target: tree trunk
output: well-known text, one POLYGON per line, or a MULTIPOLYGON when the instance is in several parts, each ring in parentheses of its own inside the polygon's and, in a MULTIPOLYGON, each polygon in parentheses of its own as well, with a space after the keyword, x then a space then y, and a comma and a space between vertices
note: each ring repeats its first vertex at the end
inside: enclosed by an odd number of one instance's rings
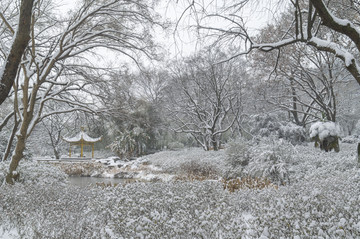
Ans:
POLYGON ((294 78, 292 77, 290 77, 291 92, 292 96, 292 100, 293 110, 290 111, 294 118, 295 124, 301 126, 301 125, 298 114, 297 103, 298 102, 296 90, 294 86, 294 78))
POLYGON ((60 159, 60 154, 57 149, 54 148, 54 154, 56 159, 60 159))
POLYGON ((32 12, 33 4, 34 0, 22 0, 21 3, 19 21, 18 28, 15 34, 15 38, 10 49, 9 55, 7 57, 4 63, 2 76, 0 74, 0 105, 4 102, 8 95, 13 85, 21 59, 25 49, 27 46, 30 39, 30 29, 32 12))
POLYGON ((20 161, 23 157, 23 153, 25 149, 26 144, 27 134, 28 128, 32 118, 31 112, 26 112, 24 115, 23 120, 20 125, 20 129, 17 135, 17 141, 15 149, 10 163, 9 170, 9 171, 6 177, 6 183, 10 184, 14 184, 14 182, 19 176, 19 174, 15 172, 18 166, 20 161))
POLYGON ((11 152, 11 148, 16 134, 17 128, 18 130, 19 120, 18 122, 16 118, 15 121, 14 126, 10 137, 11 138, 9 138, 7 147, 4 155, 2 159, 2 161, 8 160, 7 159, 9 156, 11 152))
POLYGON ((216 139, 216 136, 213 135, 212 138, 212 143, 213 149, 214 151, 218 151, 218 143, 216 139))
POLYGON ((357 151, 358 157, 358 167, 360 167, 360 143, 358 143, 357 151))
POLYGON ((14 184, 14 182, 18 177, 19 176, 18 173, 14 173, 16 170, 18 166, 20 161, 23 157, 23 153, 25 149, 25 146, 26 136, 25 136, 21 134, 19 135, 17 135, 18 140, 16 146, 11 162, 9 167, 9 171, 6 177, 6 182, 9 184, 14 184))

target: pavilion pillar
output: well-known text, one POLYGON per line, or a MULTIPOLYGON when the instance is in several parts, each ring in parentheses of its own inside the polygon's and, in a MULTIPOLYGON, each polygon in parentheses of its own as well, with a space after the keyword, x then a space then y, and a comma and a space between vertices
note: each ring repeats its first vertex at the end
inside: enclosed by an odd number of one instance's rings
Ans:
POLYGON ((81 139, 81 155, 80 155, 82 159, 83 155, 83 141, 81 139))
POLYGON ((92 158, 94 158, 94 142, 92 145, 92 158))
POLYGON ((69 157, 71 157, 71 144, 70 142, 69 149, 69 157))

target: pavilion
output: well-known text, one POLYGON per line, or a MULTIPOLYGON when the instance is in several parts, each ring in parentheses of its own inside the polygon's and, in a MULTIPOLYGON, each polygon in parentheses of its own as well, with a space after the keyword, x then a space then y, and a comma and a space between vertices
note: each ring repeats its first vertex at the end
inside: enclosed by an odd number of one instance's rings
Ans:
POLYGON ((89 136, 84 132, 84 128, 82 127, 80 132, 75 136, 70 138, 64 137, 63 140, 69 143, 70 143, 69 148, 69 157, 71 157, 71 152, 72 146, 80 146, 81 150, 81 152, 80 157, 83 158, 83 150, 84 146, 91 146, 92 148, 92 158, 94 158, 94 144, 102 140, 102 137, 94 138, 93 138, 89 136))

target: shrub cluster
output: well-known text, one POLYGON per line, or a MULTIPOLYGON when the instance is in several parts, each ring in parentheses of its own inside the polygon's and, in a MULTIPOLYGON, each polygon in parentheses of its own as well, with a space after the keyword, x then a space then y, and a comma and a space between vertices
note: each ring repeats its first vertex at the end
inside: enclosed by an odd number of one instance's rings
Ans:
POLYGON ((222 189, 220 184, 212 182, 190 183, 137 183, 114 187, 105 187, 83 188, 57 186, 53 187, 41 188, 33 186, 25 187, 19 184, 12 188, 6 188, 0 189, 1 196, 0 201, 2 207, 0 219, 6 229, 13 227, 18 228, 19 238, 153 238, 231 238, 239 232, 245 230, 244 224, 237 220, 239 211, 233 209, 226 192, 222 189))
POLYGON ((300 182, 290 186, 268 187, 261 190, 242 189, 230 193, 222 188, 222 183, 205 181, 162 183, 133 183, 122 186, 82 188, 60 185, 49 187, 18 184, 12 187, 0 187, 0 218, 4 229, 17 228, 20 238, 186 238, 232 238, 237 237, 253 239, 262 238, 360 238, 360 214, 358 207, 360 200, 360 178, 357 171, 353 170, 344 174, 339 172, 321 180, 300 182))
POLYGON ((263 191, 257 194, 256 200, 251 201, 252 214, 248 221, 249 228, 246 231, 252 236, 249 238, 259 238, 262 236, 266 238, 360 238, 360 211, 357 209, 360 202, 359 191, 360 193, 360 177, 355 171, 346 173, 336 173, 331 176, 319 180, 315 180, 297 183, 288 187, 280 187, 278 191, 263 191))
POLYGON ((306 132, 305 128, 297 125, 293 123, 286 121, 282 121, 278 115, 274 114, 261 114, 252 116, 249 122, 250 130, 251 134, 257 137, 272 137, 281 138, 288 141, 294 145, 303 144, 306 140, 308 138, 306 132))
MULTIPOLYGON (((26 185, 43 184, 47 185, 52 184, 65 183, 67 180, 67 175, 56 167, 50 164, 39 163, 35 161, 31 160, 23 160, 19 166, 17 170, 19 177, 19 182, 26 185)), ((7 173, 9 165, 9 160, 4 162, 0 162, 0 182, 3 182, 7 173)))
POLYGON ((249 176, 254 177, 265 177, 277 184, 283 184, 288 183, 289 179, 288 164, 292 161, 293 155, 293 146, 289 143, 285 141, 271 138, 265 138, 256 142, 252 142, 241 140, 236 141, 230 144, 227 150, 228 158, 228 163, 233 167, 226 176, 227 178, 240 177, 245 177, 249 176))
POLYGON ((278 133, 280 138, 284 139, 290 142, 291 144, 296 145, 301 144, 306 141, 307 137, 307 133, 304 127, 302 127, 292 123, 288 123, 280 126, 278 133))

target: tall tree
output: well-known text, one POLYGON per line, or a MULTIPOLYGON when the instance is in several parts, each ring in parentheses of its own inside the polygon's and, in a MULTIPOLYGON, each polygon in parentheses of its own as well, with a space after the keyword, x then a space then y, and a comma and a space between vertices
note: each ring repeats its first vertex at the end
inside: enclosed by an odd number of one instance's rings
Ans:
POLYGON ((19 19, 16 30, 10 25, 6 18, 4 14, 0 10, 0 18, 2 19, 3 23, 10 31, 13 35, 13 40, 8 53, 2 67, 0 69, 0 106, 8 96, 10 91, 12 87, 17 74, 18 69, 25 49, 28 45, 30 38, 30 31, 32 12, 34 0, 22 0, 20 6, 19 19))

